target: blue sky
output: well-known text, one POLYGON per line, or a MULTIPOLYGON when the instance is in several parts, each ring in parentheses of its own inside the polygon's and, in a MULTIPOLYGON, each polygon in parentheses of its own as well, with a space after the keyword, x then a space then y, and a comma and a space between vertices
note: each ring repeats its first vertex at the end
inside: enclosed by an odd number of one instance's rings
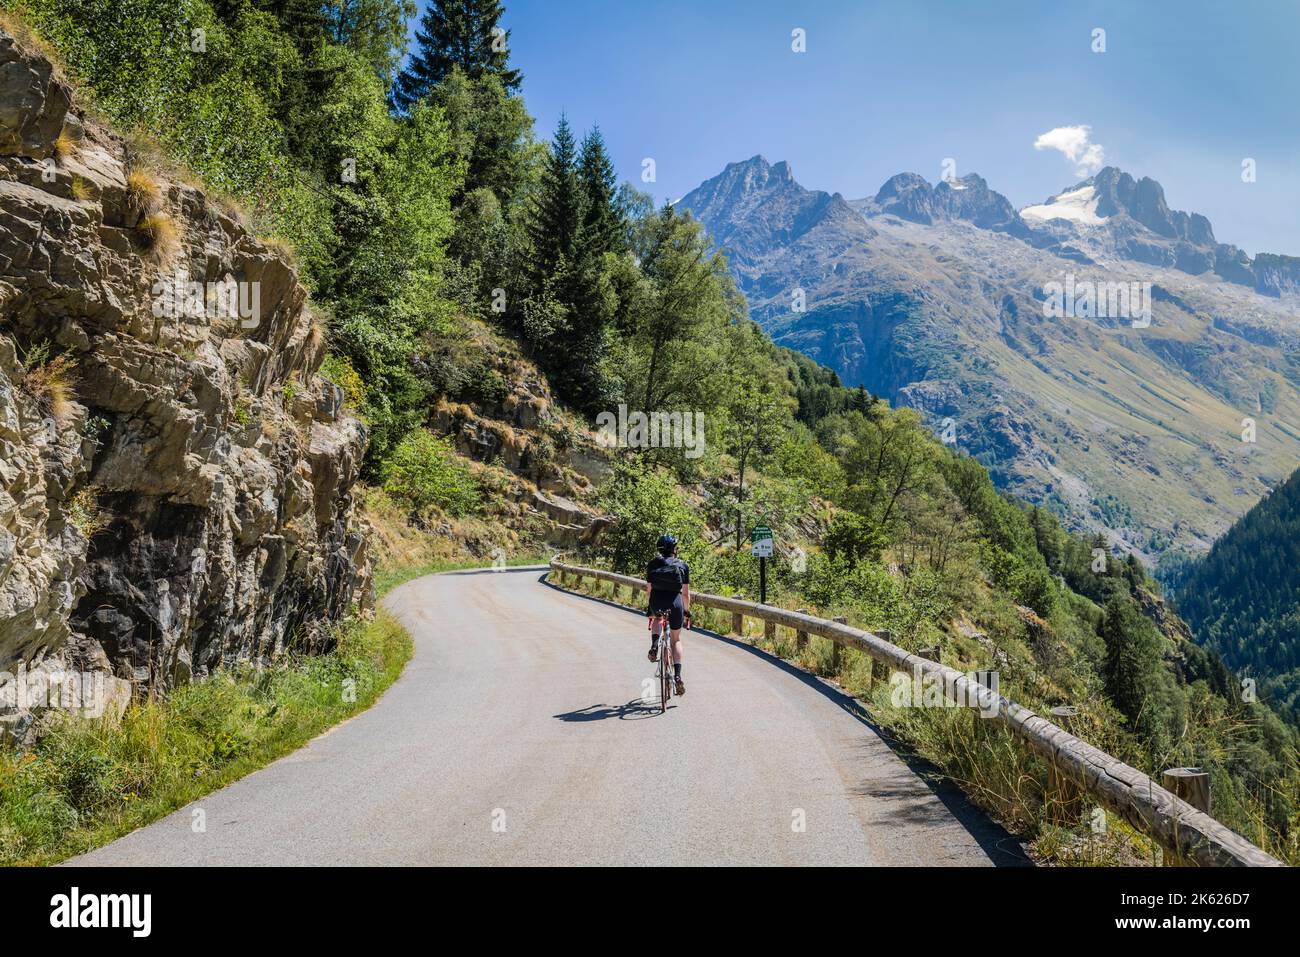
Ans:
POLYGON ((641 185, 661 199, 676 199, 729 163, 760 153, 772 161, 787 159, 801 184, 854 197, 873 194, 890 175, 907 170, 937 181, 944 158, 955 159, 957 176, 976 171, 1018 206, 1039 202, 1078 180, 1077 165, 1055 149, 1034 150, 1035 139, 1053 128, 1086 125, 1108 164, 1161 181, 1171 206, 1209 215, 1219 239, 1256 252, 1300 253, 1300 4, 1287 0, 1096 2, 942 2, 926 0, 782 2, 751 0, 505 0, 513 60, 525 75, 523 94, 543 136, 549 136, 562 109, 579 132, 598 122, 624 179, 639 179, 643 157, 656 159, 657 183, 641 185), (1242 183, 1241 164, 1246 157, 1256 160, 1257 182, 1242 183), (791 52, 791 30, 806 30, 807 53, 791 52), (1105 29, 1106 52, 1092 52, 1092 31, 1105 29))

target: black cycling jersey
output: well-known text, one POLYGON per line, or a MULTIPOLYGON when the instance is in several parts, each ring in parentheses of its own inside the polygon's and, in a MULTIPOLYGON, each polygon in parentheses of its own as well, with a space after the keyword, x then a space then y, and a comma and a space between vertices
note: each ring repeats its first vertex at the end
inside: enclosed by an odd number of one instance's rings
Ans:
POLYGON ((656 556, 647 567, 646 578, 651 586, 650 607, 656 610, 670 609, 681 592, 682 587, 690 583, 689 565, 677 556, 656 556))

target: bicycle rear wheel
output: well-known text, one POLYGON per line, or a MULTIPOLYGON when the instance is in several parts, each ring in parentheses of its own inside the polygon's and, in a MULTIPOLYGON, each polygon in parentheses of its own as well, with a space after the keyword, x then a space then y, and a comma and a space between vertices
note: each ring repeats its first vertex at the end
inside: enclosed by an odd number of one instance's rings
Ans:
POLYGON ((659 671, 661 695, 660 700, 660 706, 661 714, 665 712, 671 693, 671 672, 669 663, 671 652, 671 643, 670 636, 665 627, 661 637, 661 652, 659 658, 659 671))

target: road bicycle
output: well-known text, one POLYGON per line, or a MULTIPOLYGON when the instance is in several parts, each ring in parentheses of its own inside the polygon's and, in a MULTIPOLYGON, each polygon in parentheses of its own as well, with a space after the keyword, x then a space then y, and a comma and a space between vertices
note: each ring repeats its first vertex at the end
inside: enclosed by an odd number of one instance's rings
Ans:
MULTIPOLYGON (((671 643, 671 633, 669 625, 669 615, 666 611, 648 615, 648 627, 653 635, 655 623, 659 623, 660 649, 657 661, 657 676, 660 687, 660 713, 664 713, 675 686, 675 678, 672 668, 671 643)), ((690 631, 691 620, 688 612, 683 623, 683 630, 690 631)))
POLYGON ((665 713, 673 688, 673 678, 671 666, 671 634, 669 628, 669 617, 666 611, 648 616, 648 627, 653 635, 655 623, 659 624, 660 641, 656 675, 659 681, 660 693, 660 714, 665 713))

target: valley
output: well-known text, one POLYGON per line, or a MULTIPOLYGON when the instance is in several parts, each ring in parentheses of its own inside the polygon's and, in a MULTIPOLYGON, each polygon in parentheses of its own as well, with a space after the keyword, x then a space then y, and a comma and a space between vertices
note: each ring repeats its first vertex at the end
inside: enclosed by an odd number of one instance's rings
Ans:
POLYGON ((956 445, 986 464, 1001 488, 1055 510, 1074 529, 1103 532, 1117 548, 1155 564, 1169 551, 1198 554, 1300 461, 1300 322, 1293 294, 1269 295, 1278 285, 1265 267, 1251 273, 1238 250, 1216 244, 1204 218, 1167 211, 1158 185, 1106 169, 1091 183, 1019 213, 976 175, 933 187, 912 173, 891 178, 874 198, 852 201, 801 187, 787 164, 756 158, 733 164, 677 204, 697 216, 724 251, 753 316, 777 341, 835 369, 844 382, 921 411, 933 428, 950 421, 956 445), (1091 315, 1077 304, 1063 316, 1050 316, 1052 288, 1087 283, 1149 287, 1150 318, 1091 315), (1238 280, 1185 270, 1212 263, 1238 280))

